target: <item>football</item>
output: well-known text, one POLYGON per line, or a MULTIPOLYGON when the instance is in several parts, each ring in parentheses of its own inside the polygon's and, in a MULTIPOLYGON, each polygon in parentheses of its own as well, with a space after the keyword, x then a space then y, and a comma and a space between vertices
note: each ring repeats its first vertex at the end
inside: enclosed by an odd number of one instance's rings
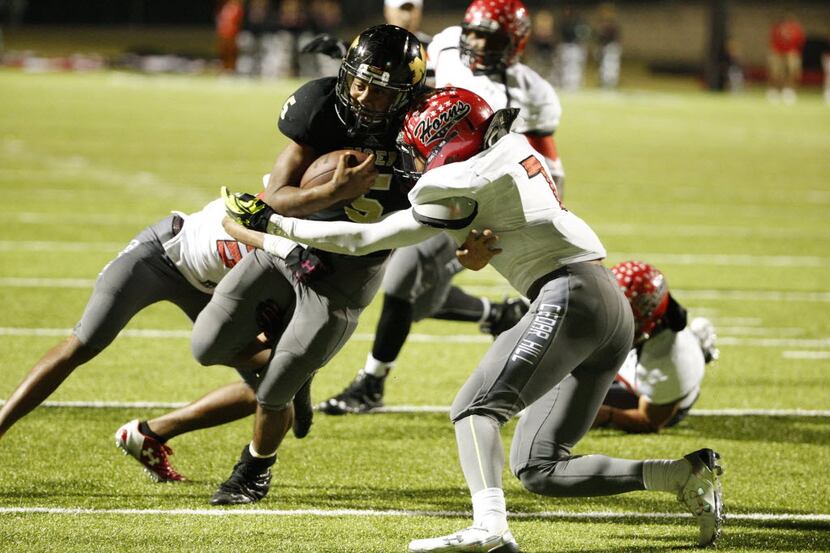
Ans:
POLYGON ((311 188, 322 185, 330 180, 336 169, 338 161, 341 155, 346 154, 349 156, 346 161, 347 167, 354 167, 365 161, 369 154, 356 150, 344 149, 329 152, 316 159, 306 170, 301 179, 300 188, 311 188))

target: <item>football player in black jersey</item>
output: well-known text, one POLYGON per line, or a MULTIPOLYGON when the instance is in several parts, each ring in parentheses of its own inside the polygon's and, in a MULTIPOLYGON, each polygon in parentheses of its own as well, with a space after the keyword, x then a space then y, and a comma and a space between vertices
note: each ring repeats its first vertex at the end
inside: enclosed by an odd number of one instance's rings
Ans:
MULTIPOLYGON (((210 302, 195 321, 191 345, 196 359, 204 365, 222 364, 235 355, 258 333, 257 316, 264 309, 282 314, 280 324, 270 330, 276 341, 272 358, 256 375, 242 375, 256 387, 258 403, 252 441, 245 445, 230 477, 222 484, 210 500, 213 505, 250 503, 262 499, 268 492, 276 452, 294 417, 292 398, 344 344, 356 328, 358 315, 373 298, 380 283, 387 252, 361 257, 333 255, 298 246, 288 251, 260 243, 265 249, 252 253, 235 266, 217 287, 210 302)), ((286 101, 279 115, 278 128, 290 141, 277 158, 263 197, 269 208, 284 215, 327 220, 375 221, 388 212, 408 207, 407 188, 391 176, 397 154, 395 141, 408 107, 424 86, 425 52, 416 37, 404 29, 389 25, 368 28, 355 39, 344 58, 338 77, 316 79, 300 87, 286 101), (371 154, 357 167, 346 167, 344 155, 330 181, 314 188, 298 187, 305 170, 323 153, 349 148, 371 154)))

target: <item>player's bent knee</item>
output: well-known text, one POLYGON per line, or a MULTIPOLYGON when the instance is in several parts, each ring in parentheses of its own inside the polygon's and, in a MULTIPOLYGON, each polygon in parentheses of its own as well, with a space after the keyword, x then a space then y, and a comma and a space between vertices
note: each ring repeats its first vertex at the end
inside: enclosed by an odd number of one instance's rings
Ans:
POLYGON ((552 497, 556 497, 567 496, 565 487, 559 485, 554 475, 552 468, 538 467, 526 467, 517 477, 525 489, 530 492, 535 494, 552 497))
POLYGON ((225 349, 221 347, 221 343, 217 341, 202 339, 195 333, 191 340, 191 351, 194 358, 201 366, 211 366, 221 364, 225 364, 231 357, 225 349))

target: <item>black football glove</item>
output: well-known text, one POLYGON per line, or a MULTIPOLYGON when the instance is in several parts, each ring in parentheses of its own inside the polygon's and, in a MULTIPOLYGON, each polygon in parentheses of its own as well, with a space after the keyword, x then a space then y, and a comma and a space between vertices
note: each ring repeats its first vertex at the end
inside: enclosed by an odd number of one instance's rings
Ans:
POLYGON ((221 192, 225 205, 227 215, 232 219, 242 225, 250 229, 262 232, 266 232, 270 216, 274 214, 274 210, 268 206, 265 202, 253 195, 245 193, 231 193, 227 188, 223 186, 221 192))
POLYGON ((345 56, 348 49, 348 43, 329 34, 324 33, 317 36, 299 50, 302 53, 320 53, 335 59, 341 59, 345 56))
POLYGON ((299 246, 291 251, 285 258, 286 265, 291 270, 294 280, 300 283, 307 284, 324 275, 328 274, 329 269, 321 259, 312 251, 303 247, 299 246))

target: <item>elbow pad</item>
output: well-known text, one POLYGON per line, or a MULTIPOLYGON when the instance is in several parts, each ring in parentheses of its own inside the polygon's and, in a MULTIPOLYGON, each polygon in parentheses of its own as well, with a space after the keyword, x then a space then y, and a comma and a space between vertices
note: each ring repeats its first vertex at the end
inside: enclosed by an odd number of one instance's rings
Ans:
POLYGON ((469 226, 478 214, 478 203, 469 198, 463 197, 443 198, 427 204, 421 204, 413 206, 413 215, 416 221, 423 225, 443 229, 457 230, 469 226))

